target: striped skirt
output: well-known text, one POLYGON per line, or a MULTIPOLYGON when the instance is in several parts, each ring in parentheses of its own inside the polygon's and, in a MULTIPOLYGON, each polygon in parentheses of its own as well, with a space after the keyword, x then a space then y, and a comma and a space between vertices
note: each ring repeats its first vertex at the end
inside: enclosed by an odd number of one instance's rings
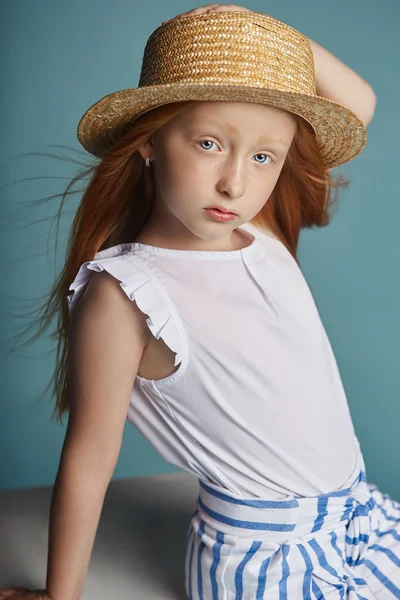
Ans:
POLYGON ((185 589, 189 600, 334 600, 338 599, 359 600, 387 600, 400 599, 400 503, 381 493, 375 485, 366 481, 365 465, 360 451, 360 461, 350 487, 314 497, 293 496, 282 500, 265 500, 238 498, 225 489, 200 480, 199 494, 187 535, 185 565, 185 589))

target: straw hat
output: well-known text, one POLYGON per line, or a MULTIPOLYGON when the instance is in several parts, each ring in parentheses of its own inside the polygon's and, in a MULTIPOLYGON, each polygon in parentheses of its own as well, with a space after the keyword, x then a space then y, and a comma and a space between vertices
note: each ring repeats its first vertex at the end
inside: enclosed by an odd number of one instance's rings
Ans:
POLYGON ((88 152, 102 158, 138 116, 160 105, 186 100, 209 101, 236 101, 260 103, 286 110, 301 116, 312 125, 327 168, 331 168, 354 158, 365 147, 367 136, 364 124, 353 112, 336 102, 317 95, 313 53, 308 39, 295 29, 269 16, 251 11, 225 11, 187 16, 179 16, 159 27, 148 38, 144 51, 139 87, 126 89, 106 95, 87 110, 79 122, 77 134, 79 141, 88 152))

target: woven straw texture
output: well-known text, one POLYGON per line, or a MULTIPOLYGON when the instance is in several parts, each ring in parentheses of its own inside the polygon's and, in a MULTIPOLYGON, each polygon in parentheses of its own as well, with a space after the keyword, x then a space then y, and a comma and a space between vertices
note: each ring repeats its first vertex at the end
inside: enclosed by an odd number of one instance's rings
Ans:
POLYGON ((365 147, 367 136, 363 123, 352 111, 334 101, 317 96, 313 54, 308 39, 293 28, 269 16, 249 11, 241 12, 227 11, 176 18, 157 28, 148 39, 144 50, 139 87, 126 89, 106 95, 87 110, 78 124, 78 140, 89 153, 102 158, 139 115, 163 104, 187 100, 256 102, 292 112, 301 116, 313 126, 327 169, 352 160, 365 147))

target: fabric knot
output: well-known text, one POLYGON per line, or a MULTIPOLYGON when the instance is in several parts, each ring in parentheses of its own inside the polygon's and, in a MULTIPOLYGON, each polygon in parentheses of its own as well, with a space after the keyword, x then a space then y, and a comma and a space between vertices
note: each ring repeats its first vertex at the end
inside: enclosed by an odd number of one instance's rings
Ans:
POLYGON ((368 548, 370 536, 372 529, 372 521, 371 517, 372 509, 377 505, 369 490, 366 482, 360 481, 349 497, 347 507, 346 516, 349 520, 346 528, 345 543, 345 547, 346 561, 348 565, 353 567, 364 562, 365 555, 368 548))

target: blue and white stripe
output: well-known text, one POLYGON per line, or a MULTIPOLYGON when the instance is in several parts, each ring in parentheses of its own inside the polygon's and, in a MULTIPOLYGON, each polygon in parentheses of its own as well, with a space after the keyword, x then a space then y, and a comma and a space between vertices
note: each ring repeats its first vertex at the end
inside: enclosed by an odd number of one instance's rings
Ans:
POLYGON ((351 487, 314 497, 292 496, 283 500, 269 500, 238 498, 228 491, 209 482, 200 481, 199 495, 187 535, 185 570, 185 587, 189 600, 311 600, 319 599, 376 600, 400 599, 400 503, 381 493, 375 484, 367 484, 364 461, 351 487))

